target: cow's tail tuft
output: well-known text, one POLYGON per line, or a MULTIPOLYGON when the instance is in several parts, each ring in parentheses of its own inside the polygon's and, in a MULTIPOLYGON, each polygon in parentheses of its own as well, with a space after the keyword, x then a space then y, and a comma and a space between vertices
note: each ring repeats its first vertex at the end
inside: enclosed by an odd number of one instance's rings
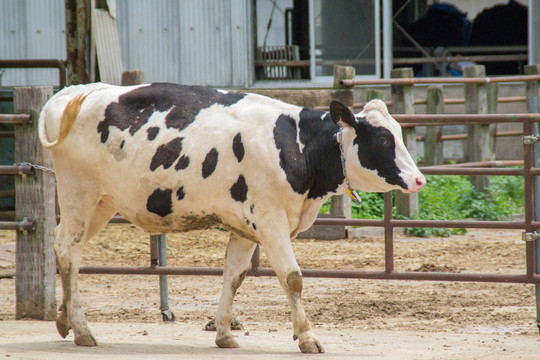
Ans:
POLYGON ((67 136, 75 123, 77 117, 84 101, 91 92, 78 95, 69 101, 62 114, 60 122, 60 127, 57 139, 53 141, 49 140, 46 130, 46 114, 42 112, 39 122, 39 137, 42 144, 45 148, 52 148, 61 143, 67 136))

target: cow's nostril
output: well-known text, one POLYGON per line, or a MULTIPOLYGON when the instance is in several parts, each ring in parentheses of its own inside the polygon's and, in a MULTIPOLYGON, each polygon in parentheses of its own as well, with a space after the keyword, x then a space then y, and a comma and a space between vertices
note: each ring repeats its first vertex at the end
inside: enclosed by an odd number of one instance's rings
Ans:
POLYGON ((424 187, 426 184, 426 182, 424 178, 422 177, 417 177, 416 180, 416 184, 420 189, 424 187))

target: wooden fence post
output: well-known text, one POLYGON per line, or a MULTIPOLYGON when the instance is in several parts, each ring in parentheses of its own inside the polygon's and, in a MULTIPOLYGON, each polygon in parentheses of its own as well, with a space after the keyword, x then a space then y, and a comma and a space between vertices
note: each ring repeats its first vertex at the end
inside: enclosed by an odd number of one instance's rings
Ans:
MULTIPOLYGON (((36 169, 34 175, 18 177, 15 180, 16 198, 16 218, 18 222, 26 218, 36 224, 36 231, 17 231, 16 236, 16 319, 31 318, 46 320, 55 320, 57 315, 56 304, 56 262, 53 246, 53 230, 56 225, 55 202, 55 181, 54 174, 36 169)), ((21 87, 14 90, 14 107, 15 113, 27 113, 31 115, 32 123, 27 126, 15 126, 15 162, 27 162, 51 168, 52 164, 50 153, 41 146, 38 136, 37 125, 40 112, 45 103, 53 94, 53 87, 21 87)))
MULTIPOLYGON (((443 152, 442 131, 442 126, 427 126, 424 141, 424 165, 426 166, 439 165, 443 163, 443 152)), ((444 106, 443 87, 440 85, 436 85, 427 87, 427 95, 426 114, 444 114, 444 106)))
MULTIPOLYGON (((399 114, 414 114, 414 96, 411 85, 391 85, 392 103, 392 113, 399 114)), ((396 209, 398 214, 407 217, 413 217, 418 214, 418 194, 405 194, 399 191, 395 191, 395 199, 396 209)), ((402 132, 404 142, 413 159, 416 159, 417 152, 416 149, 416 128, 412 127, 410 128, 403 128, 402 132)), ((412 68, 398 68, 391 71, 391 78, 410 78, 414 77, 412 68)))
POLYGON ((386 94, 383 90, 371 89, 367 89, 366 94, 366 103, 374 99, 379 99, 383 101, 387 100, 386 99, 386 94))
MULTIPOLYGON (((333 97, 352 108, 354 101, 354 92, 353 87, 348 87, 340 84, 340 80, 352 80, 355 76, 355 70, 353 67, 347 66, 334 65, 334 89, 335 89, 333 97)), ((331 208, 330 212, 332 217, 343 217, 347 219, 350 219, 352 215, 351 206, 352 206, 350 197, 347 195, 340 195, 331 197, 331 208)), ((347 236, 347 232, 345 228, 343 228, 345 237, 347 236)))
POLYGON ((144 71, 142 70, 130 70, 128 71, 124 71, 122 74, 121 81, 121 85, 124 86, 136 85, 143 84, 144 82, 144 71))
MULTIPOLYGON (((496 125, 473 124, 468 126, 468 135, 465 157, 466 161, 470 162, 483 161, 491 161, 495 159, 494 146, 496 125)), ((490 105, 488 101, 488 87, 484 84, 464 84, 465 112, 469 114, 488 114, 490 109, 490 105)), ((485 77, 485 67, 482 65, 464 68, 464 76, 474 78, 481 77, 485 77)), ((471 181, 476 189, 484 192, 489 185, 489 178, 486 176, 471 176, 471 181)), ((494 88, 491 88, 489 92, 493 93, 494 88)), ((494 102, 491 102, 491 107, 494 107, 494 102)))

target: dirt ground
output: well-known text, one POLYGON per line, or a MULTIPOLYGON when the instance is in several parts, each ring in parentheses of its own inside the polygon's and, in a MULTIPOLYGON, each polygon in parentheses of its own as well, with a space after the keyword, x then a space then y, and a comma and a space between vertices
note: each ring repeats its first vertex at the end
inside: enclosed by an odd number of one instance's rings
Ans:
MULTIPOLYGON (((330 358, 378 357, 412 359, 423 358, 536 359, 540 350, 540 337, 536 323, 534 286, 519 284, 390 281, 306 278, 303 295, 306 311, 330 358)), ((221 277, 169 276, 169 304, 176 317, 175 324, 163 324, 159 310, 159 282, 156 276, 81 275, 80 280, 83 303, 90 326, 99 341, 105 344, 105 350, 81 350, 57 336, 53 322, 15 321, 15 281, 13 277, 0 278, 0 358, 37 358, 45 351, 57 358, 62 354, 76 359, 108 354, 117 359, 133 351, 136 358, 145 358, 154 350, 176 358, 202 351, 206 357, 225 358, 234 354, 235 359, 265 354, 273 358, 299 355, 292 333, 288 302, 276 279, 271 277, 247 277, 235 300, 234 313, 245 329, 236 333, 243 348, 235 353, 221 352, 213 346, 214 334, 202 330, 216 310, 221 288, 221 277), (31 344, 37 344, 36 353, 23 351, 31 344), (165 352, 158 350, 161 346, 167 347, 165 352)), ((525 269, 525 246, 519 230, 471 230, 467 234, 445 238, 420 238, 398 235, 395 244, 395 270, 524 274, 525 269)), ((372 231, 360 232, 354 238, 334 241, 293 240, 295 252, 301 268, 380 270, 384 267, 383 236, 372 231)), ((149 240, 146 234, 130 225, 110 225, 86 247, 83 259, 83 265, 144 266, 149 265, 149 240)), ((167 235, 168 266, 222 266, 228 236, 227 232, 212 230, 167 235)), ((13 265, 1 251, 14 241, 15 232, 0 232, 0 272, 8 274, 13 265)), ((56 297, 60 301, 61 291, 58 280, 56 297)), ((269 265, 262 254, 262 266, 269 265)))

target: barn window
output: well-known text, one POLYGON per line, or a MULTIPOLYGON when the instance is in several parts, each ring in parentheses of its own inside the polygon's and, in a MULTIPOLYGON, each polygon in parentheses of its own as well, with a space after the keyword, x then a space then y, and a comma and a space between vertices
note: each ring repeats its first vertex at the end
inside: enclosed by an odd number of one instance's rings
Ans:
POLYGON ((331 83, 334 64, 355 66, 357 77, 380 77, 380 71, 379 6, 379 1, 371 0, 256 0, 255 13, 255 81, 331 83))

